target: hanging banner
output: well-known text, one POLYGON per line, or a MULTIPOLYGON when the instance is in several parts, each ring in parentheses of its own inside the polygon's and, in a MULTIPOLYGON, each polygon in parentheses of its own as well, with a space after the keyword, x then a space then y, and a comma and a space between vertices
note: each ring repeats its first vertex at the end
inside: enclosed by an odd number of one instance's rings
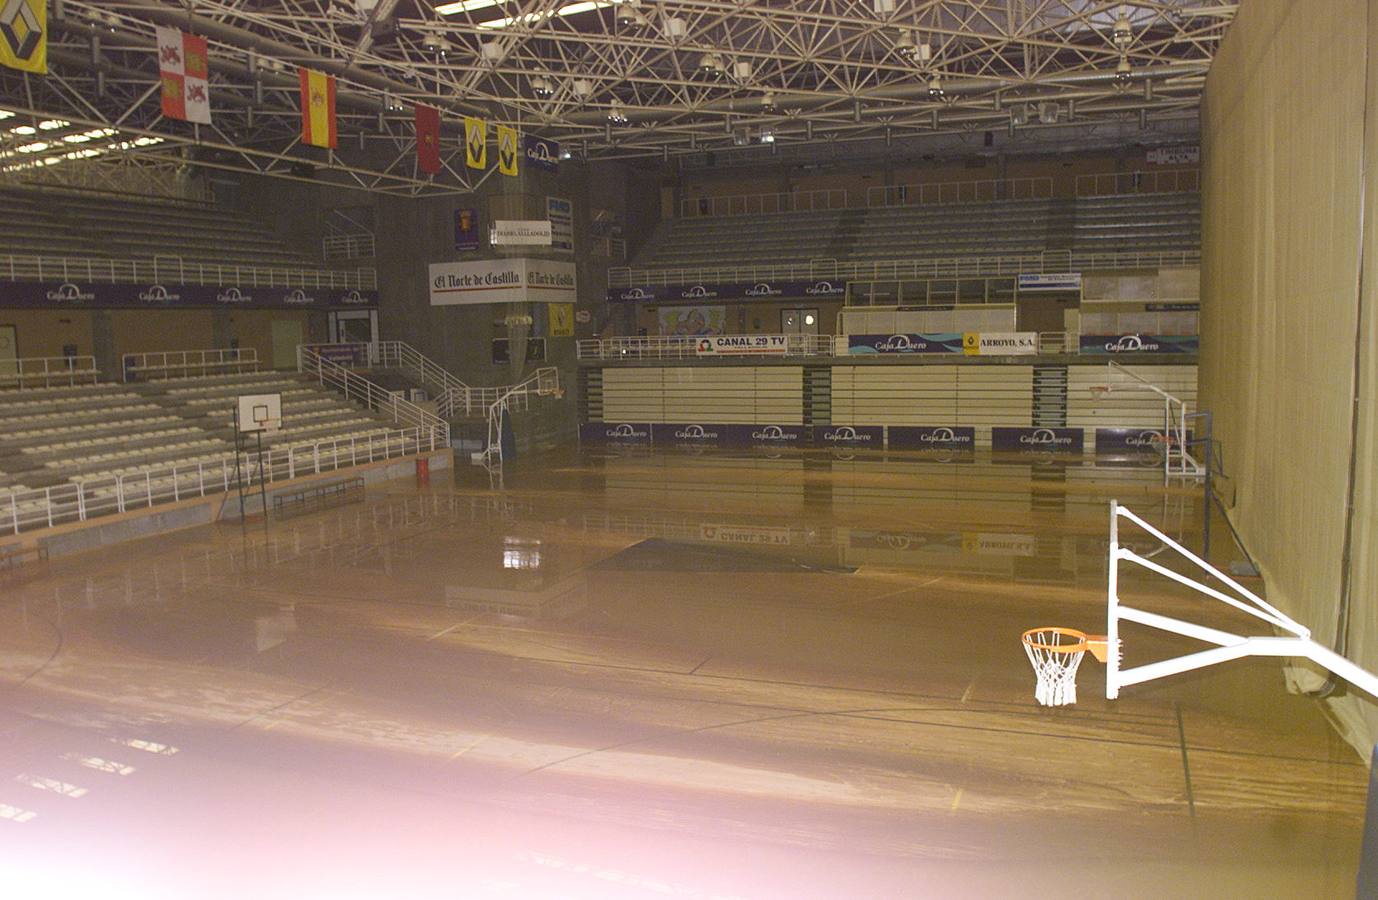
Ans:
POLYGON ((324 73, 299 67, 300 105, 302 120, 302 142, 309 145, 334 149, 337 145, 336 98, 336 78, 324 73))
POLYGON ((486 169, 486 120, 472 117, 465 117, 463 121, 465 139, 466 165, 470 168, 481 170, 486 169))
POLYGON ((165 117, 210 125, 211 117, 208 89, 208 55, 206 38, 184 33, 173 27, 158 26, 156 30, 157 48, 161 82, 161 107, 165 117))
POLYGON ((1018 274, 1017 279, 1017 287, 1019 292, 1047 292, 1080 291, 1082 287, 1082 276, 1080 272, 1070 273, 1018 274))
POLYGON ((784 335, 718 335, 700 338, 695 345, 696 356, 705 357, 723 356, 768 355, 782 356, 788 353, 788 338, 784 335))
POLYGON ((455 249, 463 251, 480 249, 481 241, 478 211, 473 208, 461 208, 454 211, 455 249))
POLYGON ((935 334, 856 334, 848 335, 848 352, 853 355, 884 354, 944 353, 963 353, 963 336, 959 333, 939 333, 935 334))
POLYGON ((47 46, 48 32, 46 18, 47 0, 0 0, 0 65, 14 69, 41 74, 47 74, 47 46))
POLYGON ((1127 353, 1144 354, 1195 354, 1199 352, 1199 337, 1194 335, 1170 336, 1130 334, 1120 335, 1090 335, 1082 334, 1079 339, 1080 354, 1123 354, 1127 353))
POLYGON ((1185 145, 1175 147, 1155 148, 1148 151, 1146 157, 1148 163, 1154 165, 1197 165, 1200 161, 1200 145, 1185 145))
POLYGON ((430 305, 464 305, 490 303, 549 302, 573 303, 577 299, 575 266, 572 262, 521 258, 510 258, 429 264, 430 305))
POLYGON ((521 137, 521 143, 525 160, 529 166, 533 166, 544 171, 557 172, 559 168, 560 146, 558 142, 528 135, 521 137))
POLYGON ((442 169, 440 150, 440 117, 438 109, 417 103, 414 107, 414 124, 416 136, 417 169, 424 174, 437 175, 442 169))
POLYGON ((552 303, 547 306, 549 334, 553 337, 572 337, 574 333, 574 305, 567 303, 552 303))
POLYGON ((496 128, 497 137, 498 169, 502 175, 514 177, 518 175, 518 135, 516 130, 510 127, 499 124, 496 128))
POLYGON ((574 231, 572 202, 563 198, 548 196, 546 201, 547 211, 547 217, 551 224, 552 236, 551 247, 573 253, 574 248, 574 231))

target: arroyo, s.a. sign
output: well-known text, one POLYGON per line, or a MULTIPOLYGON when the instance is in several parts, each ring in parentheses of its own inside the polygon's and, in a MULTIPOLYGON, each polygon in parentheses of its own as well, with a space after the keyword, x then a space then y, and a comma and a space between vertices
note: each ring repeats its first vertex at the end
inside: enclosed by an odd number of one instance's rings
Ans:
POLYGON ((1079 349, 1082 354, 1113 354, 1136 353, 1171 354, 1194 354, 1199 352, 1199 337, 1194 335, 1173 336, 1133 334, 1111 335, 1092 335, 1082 334, 1079 339, 1079 349))
POLYGON ((996 451, 1011 452, 1042 452, 1079 454, 1083 451, 1084 431, 1079 428, 1021 427, 993 427, 991 431, 992 435, 992 449, 996 451))
POLYGON ((788 350, 788 338, 784 335, 714 335, 698 338, 695 343, 696 356, 707 357, 754 355, 785 355, 788 350))
POLYGON ((1017 279, 1017 287, 1019 292, 1046 292, 1079 291, 1082 286, 1082 275, 1078 272, 1072 273, 1050 273, 1018 274, 1017 279))
POLYGON ((959 333, 910 334, 853 334, 848 336, 848 353, 855 355, 878 354, 947 353, 963 353, 963 335, 959 333))
POLYGON ((1036 355, 1038 351, 1037 333, 1033 332, 1012 333, 966 332, 963 336, 963 352, 967 355, 1036 355))

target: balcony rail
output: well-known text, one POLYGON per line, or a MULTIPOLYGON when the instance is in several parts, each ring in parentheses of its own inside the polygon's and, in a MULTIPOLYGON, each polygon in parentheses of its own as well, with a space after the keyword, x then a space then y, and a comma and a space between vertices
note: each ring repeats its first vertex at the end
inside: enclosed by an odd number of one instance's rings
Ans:
POLYGON ((681 201, 680 214, 682 218, 717 216, 732 216, 842 209, 848 207, 848 193, 841 189, 814 190, 691 198, 681 201))
POLYGON ((1188 169, 1138 170, 1129 172, 1076 175, 1075 192, 1078 197, 1114 195, 1195 192, 1200 190, 1200 171, 1197 167, 1188 169))
POLYGON ((1008 200, 1049 199, 1055 195, 1052 177, 1019 178, 920 183, 869 187, 866 192, 866 204, 867 208, 989 202, 1008 200))
POLYGON ((614 267, 609 270, 609 286, 613 288, 763 281, 797 281, 828 280, 833 282, 978 277, 1055 272, 1081 272, 1099 270, 1195 266, 1200 264, 1200 250, 1183 251, 1131 252, 1091 252, 1049 251, 1037 254, 872 261, 841 261, 833 259, 814 259, 807 262, 733 266, 649 269, 614 267))
POLYGON ((212 286, 377 290, 377 277, 374 268, 340 269, 315 269, 245 266, 187 261, 178 256, 159 256, 152 259, 121 259, 19 255, 0 255, 0 280, 69 281, 91 283, 170 283, 212 286))
POLYGON ((63 356, 59 357, 26 357, 0 360, 0 388, 30 388, 95 384, 99 375, 93 356, 63 356))
POLYGON ((346 261, 352 259, 374 258, 376 251, 375 234, 366 232, 326 235, 322 240, 322 256, 328 262, 346 261))
POLYGON ((122 378, 126 383, 144 378, 256 372, 260 369, 256 348, 236 348, 136 353, 122 355, 122 378))
POLYGON ((409 429, 384 429, 366 434, 268 449, 263 452, 261 465, 257 454, 240 454, 237 466, 234 453, 208 462, 168 466, 152 466, 137 472, 73 481, 53 487, 13 492, 0 491, 0 534, 16 534, 172 502, 254 488, 258 486, 392 458, 448 449, 448 443, 436 429, 413 428, 409 429))

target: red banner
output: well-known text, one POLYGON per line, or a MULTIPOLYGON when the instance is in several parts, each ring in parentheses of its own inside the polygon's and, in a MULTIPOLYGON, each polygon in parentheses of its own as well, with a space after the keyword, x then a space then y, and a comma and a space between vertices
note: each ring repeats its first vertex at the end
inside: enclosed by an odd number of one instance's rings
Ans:
POLYGON ((440 141, 440 119, 438 109, 418 104, 414 106, 417 161, 418 168, 422 173, 433 175, 441 172, 440 141))

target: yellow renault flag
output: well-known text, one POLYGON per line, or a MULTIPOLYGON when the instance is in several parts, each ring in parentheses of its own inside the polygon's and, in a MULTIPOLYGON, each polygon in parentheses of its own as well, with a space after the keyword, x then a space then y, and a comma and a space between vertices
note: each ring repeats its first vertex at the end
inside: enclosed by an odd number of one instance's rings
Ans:
POLYGON ((478 118, 464 117, 464 126, 466 161, 468 167, 481 170, 486 168, 486 121, 478 118))
POLYGON ((498 168, 503 175, 512 176, 518 176, 518 135, 516 129, 497 124, 498 168))
POLYGON ((0 65, 15 69, 42 74, 47 74, 47 34, 46 11, 47 0, 0 0, 0 65))

